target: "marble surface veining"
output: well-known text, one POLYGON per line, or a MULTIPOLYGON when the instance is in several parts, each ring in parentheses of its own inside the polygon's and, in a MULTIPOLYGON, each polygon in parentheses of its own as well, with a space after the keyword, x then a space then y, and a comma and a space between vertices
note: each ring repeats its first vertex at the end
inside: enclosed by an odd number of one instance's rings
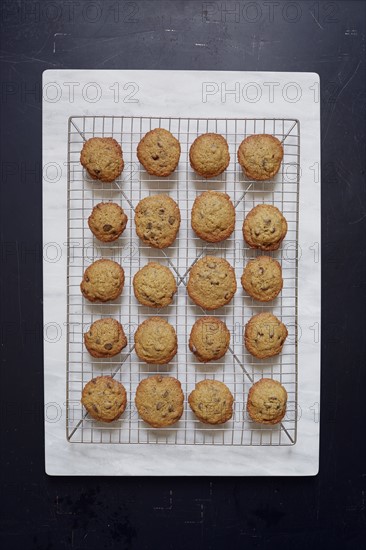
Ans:
POLYGON ((320 147, 319 76, 313 73, 188 72, 178 71, 96 71, 50 70, 43 74, 43 230, 44 252, 44 318, 45 436, 46 472, 51 475, 314 475, 318 472, 320 384, 320 147), (301 158, 299 238, 298 347, 298 428, 297 443, 291 447, 204 446, 117 444, 111 445, 68 443, 66 439, 66 281, 68 236, 67 229, 67 127, 69 117, 79 115, 154 116, 179 116, 225 118, 256 117, 294 118, 300 120, 301 158))

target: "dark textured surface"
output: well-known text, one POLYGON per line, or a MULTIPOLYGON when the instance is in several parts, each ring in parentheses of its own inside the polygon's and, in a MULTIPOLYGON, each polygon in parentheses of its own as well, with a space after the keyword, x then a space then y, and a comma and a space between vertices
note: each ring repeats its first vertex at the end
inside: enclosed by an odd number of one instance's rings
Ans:
POLYGON ((223 548, 362 548, 365 538, 366 517, 365 402, 365 219, 365 2, 249 2, 149 1, 143 2, 93 1, 64 2, 4 1, 0 5, 2 26, 1 49, 1 267, 1 457, 1 539, 6 549, 100 548, 137 549, 223 548), (199 479, 49 478, 44 474, 43 439, 41 167, 41 77, 43 69, 60 68, 105 68, 306 71, 319 72, 321 80, 322 144, 322 317, 322 405, 320 473, 316 478, 284 479, 199 479))

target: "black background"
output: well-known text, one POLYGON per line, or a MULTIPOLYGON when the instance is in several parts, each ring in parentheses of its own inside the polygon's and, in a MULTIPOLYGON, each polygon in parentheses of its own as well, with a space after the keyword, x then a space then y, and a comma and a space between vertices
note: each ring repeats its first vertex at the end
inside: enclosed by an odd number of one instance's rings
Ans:
POLYGON ((236 548, 362 548, 366 536, 365 383, 365 232, 365 2, 215 2, 208 5, 199 1, 77 1, 72 12, 71 2, 1 1, 2 26, 1 51, 1 294, 1 539, 6 549, 105 548, 131 549, 236 548), (313 478, 50 478, 44 473, 42 315, 41 75, 46 68, 171 69, 310 71, 319 73, 321 81, 322 169, 322 400, 320 474, 313 478))

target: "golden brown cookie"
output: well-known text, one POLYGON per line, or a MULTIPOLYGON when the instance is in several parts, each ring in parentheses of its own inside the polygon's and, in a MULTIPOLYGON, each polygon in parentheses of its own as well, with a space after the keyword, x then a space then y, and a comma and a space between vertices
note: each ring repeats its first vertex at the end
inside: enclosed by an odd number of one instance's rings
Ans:
POLYGON ((103 242, 111 242, 116 240, 122 234, 126 227, 128 218, 121 207, 117 204, 112 202, 103 203, 103 202, 96 205, 93 209, 91 214, 88 219, 88 224, 90 229, 97 239, 103 242))
POLYGON ((245 240, 250 247, 268 251, 272 251, 278 249, 287 232, 287 222, 283 215, 275 206, 266 204, 261 204, 254 207, 247 215, 244 221, 243 228, 243 235, 245 240))
POLYGON ((254 356, 261 359, 271 357, 280 354, 288 334, 286 326, 275 316, 267 311, 253 316, 246 325, 244 335, 245 345, 248 351, 254 356))
POLYGON ((140 360, 150 364, 162 365, 170 362, 177 352, 177 336, 174 327, 161 317, 151 317, 140 324, 134 336, 136 353, 140 360))
POLYGON ((105 259, 100 259, 91 264, 85 271, 80 286, 81 291, 85 298, 92 302, 98 301, 105 302, 116 299, 122 292, 124 284, 124 270, 119 264, 111 260, 105 259))
POLYGON ((212 256, 206 256, 196 262, 190 270, 187 288, 188 293, 192 300, 198 305, 207 310, 213 310, 223 306, 229 303, 235 294, 237 287, 234 269, 231 266, 225 259, 212 256))
POLYGON ((96 321, 91 325, 89 330, 84 335, 84 343, 89 353, 94 357, 98 358, 111 357, 116 355, 121 352, 121 350, 127 346, 127 340, 122 325, 117 320, 110 318, 103 318, 96 321))
POLYGON ((133 279, 133 288, 136 299, 143 305, 150 307, 165 307, 172 303, 175 294, 177 290, 176 281, 170 269, 167 267, 154 262, 150 262, 137 272, 133 279))
POLYGON ((111 422, 119 418, 125 410, 127 402, 127 398, 126 391, 123 385, 110 376, 99 376, 89 381, 85 386, 82 392, 82 397, 81 402, 86 409, 90 416, 96 420, 104 422, 111 422))
POLYGON ((283 148, 281 142, 273 136, 268 134, 250 135, 242 141, 237 152, 238 161, 247 177, 256 180, 267 180, 272 178, 278 173, 283 157, 283 148))
POLYGON ((235 226, 235 209, 231 201, 229 196, 225 193, 214 191, 207 191, 196 197, 192 208, 191 221, 191 225, 196 234, 202 239, 208 242, 219 242, 228 238, 234 230, 235 226))
POLYGON ((190 350, 197 358, 200 362, 208 362, 222 358, 228 350, 230 342, 230 333, 225 323, 216 317, 206 316, 197 320, 193 326, 190 334, 189 345, 190 350))
POLYGON ((230 156, 227 142, 222 135, 213 133, 205 133, 196 138, 190 148, 189 157, 192 168, 201 176, 205 178, 211 178, 219 175, 226 170, 230 161, 230 156))
POLYGON ((137 148, 137 156, 140 162, 148 173, 155 176, 166 177, 170 175, 176 168, 179 162, 181 150, 179 141, 167 130, 159 127, 148 132, 140 141, 137 148))
POLYGON ((279 262, 268 256, 258 256, 258 257, 249 261, 244 270, 241 280, 242 285, 245 291, 253 298, 262 302, 267 302, 273 300, 281 292, 283 285, 282 270, 279 262))
POLYGON ((107 138, 93 137, 86 141, 84 144, 81 152, 80 161, 82 165, 88 172, 92 179, 99 180, 103 182, 112 182, 123 172, 124 164, 121 147, 119 144, 114 138, 108 137, 107 138))
POLYGON ((153 247, 161 249, 170 246, 174 241, 179 230, 181 218, 179 208, 176 202, 170 197, 164 194, 147 196, 139 202, 135 210, 135 216, 136 232, 138 236, 145 243, 153 247))
POLYGON ((233 414, 233 405, 234 399, 228 387, 222 382, 215 380, 206 379, 196 384, 195 388, 190 394, 188 398, 189 405, 194 413, 201 422, 209 424, 222 424, 230 420, 233 414))
POLYGON ((175 378, 167 376, 156 375, 143 379, 139 384, 136 391, 135 402, 138 412, 142 419, 153 427, 157 428, 166 427, 176 423, 181 418, 183 411, 184 394, 181 388, 181 383, 175 378))
POLYGON ((263 424, 276 424, 280 422, 286 414, 287 394, 286 390, 278 381, 266 378, 262 378, 251 387, 248 394, 247 409, 249 415, 253 421, 263 424))

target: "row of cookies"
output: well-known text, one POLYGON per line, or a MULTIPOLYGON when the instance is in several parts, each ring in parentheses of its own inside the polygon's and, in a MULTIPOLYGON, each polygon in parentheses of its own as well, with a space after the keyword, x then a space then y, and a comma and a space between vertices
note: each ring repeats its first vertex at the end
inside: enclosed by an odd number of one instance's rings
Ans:
MULTIPOLYGON (((234 269, 226 259, 214 256, 206 256, 196 261, 190 270, 187 287, 188 294, 195 304, 206 310, 215 310, 230 303, 237 290, 236 276, 234 269)), ((146 307, 161 308, 171 304, 177 291, 176 279, 169 268, 156 262, 150 262, 136 272, 133 278, 133 286, 134 294, 138 302, 146 307)), ((120 296, 124 287, 125 277, 123 267, 115 261, 107 259, 98 259, 85 269, 80 286, 83 295, 89 302, 106 302, 114 300, 120 296)), ((282 289, 283 285, 282 269, 278 261, 268 256, 260 256, 247 262, 241 278, 242 286, 249 296, 261 302, 269 302, 278 296, 282 289)))
MULTIPOLYGON (((244 173, 248 178, 261 181, 271 179, 278 173, 284 154, 281 142, 271 134, 256 134, 246 137, 240 144, 237 151, 237 159, 244 173)), ((167 130, 162 128, 155 128, 147 133, 141 140, 137 147, 137 158, 147 172, 152 175, 160 177, 167 177, 174 172, 178 165, 181 153, 180 141, 167 130)), ((105 182, 112 182, 121 174, 124 168, 123 152, 120 144, 113 137, 93 137, 85 142, 82 149, 80 159, 82 165, 93 179, 105 182)), ((197 137, 191 145, 189 152, 190 165, 197 174, 206 179, 218 176, 228 168, 230 161, 230 157, 228 143, 222 135, 215 133, 206 133, 197 137)))
MULTIPOLYGON (((163 249, 171 245, 176 238, 180 225, 181 217, 178 205, 172 198, 164 194, 144 197, 137 205, 135 211, 135 223, 137 236, 145 243, 155 248, 163 249)), ((216 243, 223 241, 231 235, 235 228, 235 208, 230 198, 226 193, 215 191, 206 191, 196 197, 191 212, 191 226, 196 235, 207 242, 216 243)), ((258 204, 247 214, 243 223, 243 235, 246 242, 250 247, 266 251, 270 251, 278 249, 287 232, 287 221, 278 208, 269 204, 258 204)), ((128 217, 118 204, 111 202, 105 203, 101 202, 94 207, 88 219, 89 228, 97 239, 103 242, 111 242, 117 240, 126 228, 128 217)))
MULTIPOLYGON (((184 410, 184 396, 179 379, 168 376, 155 375, 141 380, 136 390, 135 403, 138 413, 143 420, 154 428, 163 428, 175 424, 182 417, 184 410)), ((127 401, 127 392, 122 384, 110 376, 99 376, 89 381, 83 388, 81 402, 92 418, 98 421, 107 422, 112 422, 118 419, 126 409, 127 401)), ((188 395, 188 404, 195 415, 202 423, 215 425, 223 424, 232 418, 234 398, 228 387, 222 382, 210 379, 206 379, 197 383, 194 390, 188 395)), ((286 413, 287 399, 286 389, 276 380, 262 378, 250 387, 246 408, 251 419, 256 422, 263 424, 277 424, 283 419, 286 413)))
MULTIPOLYGON (((135 352, 139 359, 148 364, 161 365, 168 364, 177 353, 178 349, 177 335, 174 327, 162 317, 153 316, 147 319, 139 325, 134 335, 135 352)), ((246 349, 254 356, 261 359, 275 356, 281 352, 288 334, 286 326, 276 317, 270 313, 264 312, 253 316, 244 327, 244 341, 246 349)), ((205 363, 222 358, 229 349, 230 341, 230 333, 225 323, 216 317, 205 316, 198 319, 194 324, 191 330, 189 340, 189 349, 199 361, 205 363)), ((122 326, 116 319, 108 317, 95 320, 84 335, 84 344, 90 355, 96 358, 107 358, 117 356, 127 345, 127 339, 122 326)))

